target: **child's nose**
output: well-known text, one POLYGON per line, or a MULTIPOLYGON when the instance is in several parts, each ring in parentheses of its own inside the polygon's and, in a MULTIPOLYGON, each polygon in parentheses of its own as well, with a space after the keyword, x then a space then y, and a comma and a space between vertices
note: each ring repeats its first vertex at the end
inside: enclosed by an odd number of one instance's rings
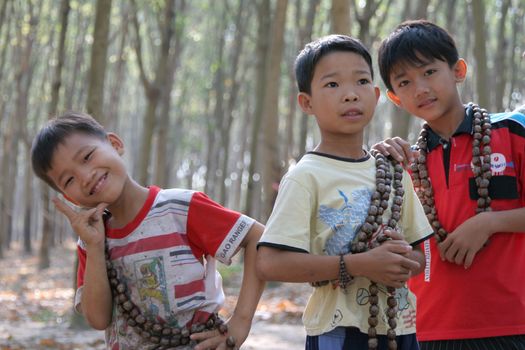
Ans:
POLYGON ((352 90, 348 90, 344 97, 344 102, 354 102, 358 100, 359 98, 359 96, 352 90))
POLYGON ((416 92, 416 97, 418 97, 425 94, 428 94, 430 90, 429 91, 429 87, 425 84, 419 83, 421 84, 417 84, 416 87, 415 94, 416 92))
POLYGON ((83 169, 79 170, 79 175, 78 175, 81 180, 83 186, 85 186, 89 185, 94 177, 94 171, 88 168, 81 168, 83 169))

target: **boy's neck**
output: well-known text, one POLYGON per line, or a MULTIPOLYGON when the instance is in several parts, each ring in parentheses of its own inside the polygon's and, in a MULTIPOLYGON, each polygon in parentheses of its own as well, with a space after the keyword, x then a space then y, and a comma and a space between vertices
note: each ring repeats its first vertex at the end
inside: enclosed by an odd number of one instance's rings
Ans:
POLYGON ((366 153, 363 148, 362 140, 357 142, 353 140, 341 140, 337 141, 331 140, 329 141, 325 140, 321 140, 321 142, 317 145, 313 151, 343 158, 360 159, 364 157, 366 153))
POLYGON ((120 198, 115 202, 108 206, 108 209, 111 213, 111 218, 108 223, 111 228, 116 229, 124 227, 135 218, 142 208, 148 197, 149 193, 149 189, 140 185, 131 179, 128 179, 122 191, 120 198))
POLYGON ((442 116, 434 120, 428 122, 429 125, 435 133, 437 133, 442 139, 449 140, 456 131, 463 120, 465 116, 465 109, 464 105, 460 102, 458 102, 448 111, 442 116))

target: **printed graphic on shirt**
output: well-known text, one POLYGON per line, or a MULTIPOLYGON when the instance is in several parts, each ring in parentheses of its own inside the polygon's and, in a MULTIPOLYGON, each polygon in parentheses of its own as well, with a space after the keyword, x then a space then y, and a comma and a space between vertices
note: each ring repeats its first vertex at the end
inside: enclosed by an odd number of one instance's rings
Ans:
MULTIPOLYGON (((397 301, 397 317, 402 321, 404 320, 401 316, 406 310, 410 309, 410 302, 408 298, 409 294, 409 290, 405 285, 401 288, 396 288, 394 296, 397 301)), ((370 293, 368 288, 358 288, 356 295, 356 301, 358 305, 364 306, 369 304, 370 293)), ((385 286, 378 284, 379 294, 383 294, 386 298, 390 295, 387 290, 385 286)), ((380 314, 386 324, 388 321, 385 313, 380 314)))
POLYGON ((330 227, 334 233, 326 242, 325 247, 327 255, 335 255, 346 254, 350 252, 350 247, 349 243, 352 242, 359 228, 366 218, 370 204, 372 192, 366 188, 360 188, 352 191, 352 202, 350 202, 347 195, 342 191, 338 190, 339 195, 343 198, 345 204, 340 208, 331 208, 325 205, 321 205, 319 209, 319 216, 320 220, 330 227))
POLYGON ((135 263, 135 271, 137 278, 137 283, 140 299, 147 306, 148 314, 156 317, 164 313, 169 314, 170 311, 168 298, 166 288, 166 280, 163 267, 162 257, 155 257, 151 259, 137 260, 135 263), (158 309, 163 308, 162 312, 158 309))
POLYGON ((341 310, 340 309, 336 309, 331 321, 331 327, 335 328, 336 327, 338 326, 343 319, 343 314, 341 310))
POLYGON ((492 154, 491 155, 491 171, 493 176, 502 175, 504 174, 504 171, 507 165, 505 156, 503 154, 499 153, 494 153, 492 154))
MULTIPOLYGON (((490 163, 492 176, 499 176, 504 175, 505 170, 507 167, 514 168, 514 162, 508 162, 504 154, 500 153, 492 153, 491 156, 491 161, 490 163)), ((455 171, 468 170, 469 166, 465 164, 455 164, 454 167, 455 171)), ((474 170, 474 166, 471 160, 470 165, 470 169, 474 170)), ((481 157, 481 162, 483 165, 483 157, 481 157)))

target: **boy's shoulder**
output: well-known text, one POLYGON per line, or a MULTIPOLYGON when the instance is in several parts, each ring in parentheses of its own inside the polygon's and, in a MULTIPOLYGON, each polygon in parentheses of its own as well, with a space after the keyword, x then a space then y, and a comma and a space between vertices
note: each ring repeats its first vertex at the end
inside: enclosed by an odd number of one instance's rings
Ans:
POLYGON ((490 117, 491 124, 496 124, 503 123, 511 121, 509 122, 517 123, 521 128, 525 129, 525 114, 519 111, 510 111, 512 112, 507 112, 497 113, 491 114, 490 117))

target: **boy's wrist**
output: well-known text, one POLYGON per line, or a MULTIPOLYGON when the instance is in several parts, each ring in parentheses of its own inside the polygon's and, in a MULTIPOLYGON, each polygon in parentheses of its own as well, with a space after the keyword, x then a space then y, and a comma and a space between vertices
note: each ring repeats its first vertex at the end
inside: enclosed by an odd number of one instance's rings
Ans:
POLYGON ((350 275, 354 277, 358 277, 362 276, 362 275, 358 267, 359 265, 360 264, 355 261, 359 259, 359 258, 358 254, 347 254, 343 256, 343 257, 346 270, 350 275))

